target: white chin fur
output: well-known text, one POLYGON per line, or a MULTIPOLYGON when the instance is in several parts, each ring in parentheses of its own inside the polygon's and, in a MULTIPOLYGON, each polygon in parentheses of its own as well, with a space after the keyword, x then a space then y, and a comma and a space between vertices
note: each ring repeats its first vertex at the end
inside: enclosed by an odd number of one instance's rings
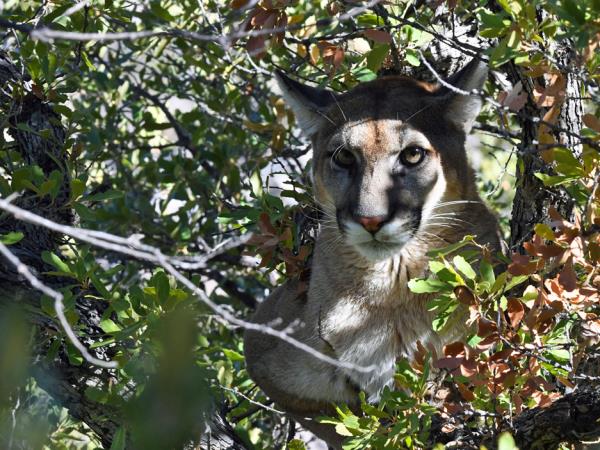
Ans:
POLYGON ((392 257, 398 254, 401 250, 412 237, 411 233, 404 230, 401 223, 393 222, 385 225, 375 236, 368 232, 359 224, 352 222, 345 223, 346 237, 346 242, 354 247, 360 255, 371 261, 381 261, 392 257))
POLYGON ((358 252, 362 256, 369 260, 374 262, 388 259, 399 253, 404 245, 405 244, 393 243, 384 243, 373 240, 371 242, 358 244, 353 244, 353 246, 358 252))

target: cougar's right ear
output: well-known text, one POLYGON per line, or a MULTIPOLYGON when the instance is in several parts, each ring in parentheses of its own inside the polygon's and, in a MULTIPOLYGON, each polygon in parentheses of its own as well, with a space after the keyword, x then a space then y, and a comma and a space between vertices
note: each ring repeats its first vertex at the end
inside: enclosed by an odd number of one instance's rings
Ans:
POLYGON ((281 71, 276 71, 275 76, 281 95, 285 101, 294 113, 300 128, 307 137, 312 137, 326 121, 332 121, 326 116, 326 111, 332 103, 336 101, 335 93, 329 90, 304 85, 290 78, 281 71))
MULTIPOLYGON (((450 88, 443 86, 439 89, 438 94, 445 106, 447 119, 463 130, 468 135, 478 114, 482 106, 482 101, 480 97, 472 94, 466 95, 461 94, 450 88)), ((488 68, 486 63, 475 58, 464 67, 448 79, 447 83, 451 86, 470 93, 474 90, 481 90, 488 76, 488 68)))

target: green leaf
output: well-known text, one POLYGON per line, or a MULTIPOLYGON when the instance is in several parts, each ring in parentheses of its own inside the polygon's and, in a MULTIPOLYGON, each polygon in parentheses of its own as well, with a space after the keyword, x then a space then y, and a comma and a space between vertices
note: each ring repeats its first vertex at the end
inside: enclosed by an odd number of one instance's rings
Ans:
MULTIPOLYGON (((12 181, 12 190, 17 191, 25 189, 28 189, 39 194, 39 188, 35 185, 43 183, 45 177, 43 171, 37 166, 30 166, 17 169, 13 172, 12 181)), ((17 124, 18 129, 20 125, 25 125, 23 124, 17 124)), ((30 127, 24 126, 28 129, 30 127)))
POLYGON ((571 0, 562 0, 561 4, 562 6, 562 10, 567 13, 566 16, 574 22, 579 25, 586 25, 586 19, 585 10, 580 9, 578 2, 571 0))
POLYGON ((256 172, 253 172, 250 178, 250 182, 253 195, 254 194, 255 198, 261 198, 263 194, 262 182, 259 171, 254 171, 256 172))
POLYGON ((383 18, 379 14, 365 13, 367 14, 362 14, 357 17, 357 21, 359 25, 364 26, 381 26, 385 25, 383 18))
POLYGON ((542 173, 535 173, 534 175, 542 181, 544 185, 549 187, 561 185, 569 183, 578 179, 574 176, 554 175, 549 175, 542 173))
POLYGON ((446 265, 442 262, 433 260, 428 262, 431 272, 436 273, 440 272, 441 270, 446 269, 446 265))
POLYGON ((455 302, 453 298, 447 295, 440 295, 432 299, 427 302, 426 306, 429 311, 434 311, 440 313, 445 311, 449 306, 455 302))
POLYGON ((495 68, 500 66, 507 62, 511 59, 513 51, 508 47, 508 37, 504 37, 498 44, 496 47, 491 50, 490 57, 490 65, 495 68))
POLYGON ((497 38, 505 34, 507 29, 510 25, 510 21, 506 20, 504 14, 493 13, 484 8, 480 8, 477 13, 481 24, 480 34, 484 37, 491 38, 497 38))
POLYGON ((347 428, 343 423, 338 423, 337 425, 336 423, 335 429, 336 433, 342 436, 353 436, 353 435, 347 428))
POLYGON ((410 290, 415 293, 434 293, 449 289, 449 284, 433 279, 411 279, 408 284, 410 290))
POLYGON ((539 236, 546 240, 553 241, 555 240, 555 236, 553 231, 552 230, 548 225, 540 223, 539 223, 534 226, 535 233, 539 236))
POLYGON ((464 280, 460 276, 453 268, 449 267, 445 267, 436 273, 436 278, 441 281, 449 284, 453 286, 457 284, 465 284, 464 280))
POLYGON ((73 178, 70 183, 71 197, 72 200, 75 200, 81 196, 85 190, 86 185, 83 181, 77 178, 73 178))
POLYGON ((420 66, 421 62, 419 55, 416 50, 412 49, 407 49, 405 53, 405 60, 411 65, 415 67, 416 67, 420 66))
POLYGON ((516 30, 512 29, 507 38, 507 48, 514 50, 518 49, 520 45, 520 39, 519 34, 516 30))
POLYGON ((105 299, 110 299, 111 295, 107 288, 107 287, 104 282, 101 281, 95 273, 89 273, 88 276, 93 286, 97 289, 101 296, 105 299))
POLYGON ((156 289, 156 296, 159 302, 163 304, 166 303, 169 298, 170 290, 170 285, 168 277, 164 272, 160 271, 154 275, 153 280, 154 285, 156 289))
POLYGON ((74 203, 73 207, 78 215, 83 220, 91 222, 95 222, 97 219, 96 213, 89 208, 80 203, 74 203))
POLYGON ((443 329, 448 321, 450 317, 452 311, 448 311, 443 313, 436 316, 432 323, 432 327, 435 332, 439 331, 443 329))
POLYGON ((555 169, 557 173, 567 176, 577 177, 581 177, 585 175, 585 171, 581 163, 573 154, 571 150, 561 147, 553 149, 553 153, 556 164, 555 169))
POLYGON ((345 417, 344 416, 343 422, 346 427, 351 430, 355 428, 355 430, 360 428, 359 420, 357 416, 353 415, 349 415, 345 417))
POLYGON ((353 74, 355 78, 359 81, 364 82, 371 81, 377 78, 377 77, 376 73, 369 69, 365 67, 361 67, 358 71, 353 71, 353 74))
POLYGON ((519 275, 521 276, 516 276, 511 278, 508 282, 503 292, 509 291, 509 290, 518 285, 528 280, 530 278, 526 275, 519 275))
POLYGON ((63 115, 64 116, 69 119, 71 119, 73 112, 70 108, 62 104, 54 104, 53 106, 53 110, 58 113, 63 115))
POLYGON ((71 273, 69 266, 60 259, 57 255, 53 253, 45 250, 42 254, 42 260, 48 264, 52 265, 54 267, 59 271, 67 273, 71 273))
POLYGON ((483 281, 489 283, 490 286, 493 286, 495 282, 495 276, 493 266, 489 262, 484 259, 480 260, 480 274, 483 281))
POLYGON ((55 300, 52 298, 46 295, 42 295, 41 300, 41 308, 44 313, 50 317, 55 317, 56 315, 56 311, 54 306, 55 300))
POLYGON ((96 387, 92 386, 88 386, 84 391, 84 395, 89 399, 95 402, 100 403, 105 403, 107 399, 108 396, 106 392, 96 387))
POLYGON ((105 318, 100 321, 99 325, 102 330, 106 333, 108 334, 112 334, 121 331, 121 327, 114 322, 114 321, 109 318, 105 318))
POLYGON ((172 16, 166 8, 162 7, 159 3, 155 2, 152 2, 150 6, 152 12, 158 17, 167 22, 170 22, 176 19, 172 16))
POLYGON ((89 70, 95 71, 96 69, 92 62, 90 60, 86 52, 85 51, 81 51, 81 55, 82 59, 86 65, 89 70))
POLYGON ((113 437, 113 440, 111 444, 110 450, 125 450, 127 441, 126 436, 127 435, 126 430, 123 426, 122 426, 118 428, 113 437))
POLYGON ((517 17, 522 10, 522 7, 518 0, 498 0, 498 4, 508 13, 513 17, 517 17))
POLYGON ((88 196, 84 197, 81 201, 89 201, 87 202, 95 201, 99 201, 110 200, 119 198, 123 198, 124 192, 112 189, 107 190, 107 191, 88 196))
POLYGON ((373 72, 377 72, 388 54, 390 49, 390 45, 386 44, 376 44, 367 56, 367 68, 373 72))
POLYGON ((557 362, 562 364, 567 363, 571 360, 571 355, 569 351, 565 349, 553 349, 555 350, 550 350, 546 352, 545 353, 553 360, 557 362))
POLYGON ((469 263, 468 263, 464 257, 460 255, 456 255, 453 259, 453 263, 457 269, 469 279, 473 281, 476 277, 476 274, 469 263))
POLYGON ((505 432, 500 435, 500 436, 498 440, 498 445, 497 449, 500 450, 519 450, 515 443, 514 439, 513 438, 510 433, 506 432, 505 432))
POLYGON ((289 450, 307 450, 303 441, 299 439, 291 439, 286 445, 286 449, 289 450))
POLYGON ((70 363, 71 364, 76 366, 80 366, 83 362, 83 358, 79 352, 72 344, 68 343, 66 345, 67 356, 70 363))
POLYGON ((22 240, 24 236, 22 232, 9 232, 9 233, 2 235, 0 235, 0 242, 6 245, 11 245, 16 243, 22 240))
POLYGON ((244 356, 239 353, 236 351, 229 349, 222 349, 223 352, 227 358, 231 361, 243 361, 245 360, 244 356))

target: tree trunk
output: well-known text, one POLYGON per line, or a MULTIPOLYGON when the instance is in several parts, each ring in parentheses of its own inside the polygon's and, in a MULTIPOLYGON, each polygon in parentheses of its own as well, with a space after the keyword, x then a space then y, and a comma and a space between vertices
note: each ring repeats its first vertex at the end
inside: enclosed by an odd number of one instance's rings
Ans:
MULTIPOLYGON (((53 201, 48 195, 41 199, 28 191, 12 202, 60 224, 71 224, 75 218, 68 204, 70 193, 70 178, 66 167, 65 132, 59 117, 48 104, 35 95, 30 82, 4 53, 0 53, 0 110, 4 121, 9 124, 9 133, 14 140, 15 147, 27 165, 38 165, 47 177, 54 171, 58 172, 61 182, 53 201)), ((34 345, 32 357, 31 372, 40 387, 47 391, 58 403, 67 408, 72 416, 86 423, 99 437, 104 445, 108 447, 119 424, 117 410, 89 400, 84 394, 86 388, 107 380, 111 375, 110 371, 98 369, 85 363, 77 367, 70 363, 63 347, 54 359, 49 361, 46 355, 50 344, 61 333, 60 326, 40 310, 40 293, 32 288, 15 270, 10 263, 0 257, 0 311, 7 307, 16 305, 27 306, 29 322, 35 327, 36 343, 45 341, 45 345, 34 345)), ((45 279, 41 272, 52 269, 42 261, 41 256, 44 251, 57 251, 63 237, 45 228, 35 226, 19 220, 8 214, 0 214, 0 234, 16 231, 23 232, 24 238, 9 248, 20 260, 31 267, 43 282, 55 288, 68 284, 56 277, 45 279)), ((76 301, 80 319, 79 327, 95 335, 100 335, 101 331, 97 325, 103 311, 108 305, 98 300, 87 301, 82 297, 76 301)), ((102 351, 97 351, 95 356, 102 358, 102 351)))
MULTIPOLYGON (((510 245, 512 251, 520 250, 524 242, 531 238, 535 224, 548 222, 548 208, 553 207, 567 220, 571 218, 573 202, 569 194, 559 187, 545 187, 541 180, 534 175, 539 172, 548 174, 553 171, 542 158, 538 141, 539 125, 533 118, 543 119, 546 109, 537 107, 534 101, 534 86, 531 78, 524 75, 522 68, 510 63, 508 71, 509 79, 515 84, 520 81, 528 97, 527 103, 517 116, 522 129, 521 133, 516 175, 516 191, 512 209, 510 245)), ((581 143, 572 135, 579 134, 582 127, 583 104, 580 98, 580 82, 572 70, 561 70, 566 79, 565 100, 562 104, 556 125, 560 129, 569 130, 572 134, 559 131, 553 133, 557 143, 572 150, 577 158, 581 153, 581 143)), ((569 67, 572 61, 572 53, 566 40, 556 51, 559 59, 558 63, 563 68, 569 67)))

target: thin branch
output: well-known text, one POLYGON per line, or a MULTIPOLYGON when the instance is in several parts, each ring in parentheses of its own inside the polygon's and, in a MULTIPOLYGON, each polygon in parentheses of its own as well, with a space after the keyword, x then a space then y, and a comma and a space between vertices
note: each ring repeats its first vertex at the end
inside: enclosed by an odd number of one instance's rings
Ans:
POLYGON ((0 198, 0 208, 12 214, 15 218, 38 225, 105 249, 129 255, 139 259, 149 261, 159 265, 193 293, 197 298, 218 316, 226 322, 232 325, 272 336, 282 340, 292 346, 309 354, 320 361, 345 369, 362 373, 370 373, 381 369, 378 365, 362 366, 338 360, 320 352, 306 344, 290 336, 291 330, 278 330, 266 325, 249 322, 239 318, 209 298, 206 293, 199 288, 175 268, 175 264, 185 268, 187 263, 178 258, 165 255, 157 248, 141 243, 139 234, 126 238, 104 232, 73 227, 59 224, 11 204, 4 199, 0 198))
MULTIPOLYGON (((445 81, 438 72, 434 69, 421 52, 419 51, 420 59, 440 84, 456 94, 466 96, 472 96, 477 95, 483 100, 499 109, 500 110, 506 112, 510 111, 509 107, 500 103, 482 90, 474 89, 471 91, 464 90, 445 81)), ((535 123, 543 125, 576 138, 582 143, 584 143, 598 151, 600 151, 600 145, 592 139, 580 135, 572 131, 534 116, 531 116, 522 111, 516 113, 522 117, 535 123)))
POLYGON ((271 407, 255 400, 244 394, 237 389, 225 387, 226 386, 218 385, 221 389, 232 393, 237 396, 239 396, 243 398, 252 404, 268 411, 281 415, 285 415, 286 413, 277 409, 271 407))
POLYGON ((28 267, 24 264, 0 241, 0 253, 16 268, 17 272, 24 276, 33 288, 54 299, 54 308, 60 323, 63 329, 73 346, 77 348, 85 360, 91 364, 108 369, 118 368, 118 363, 113 361, 105 361, 97 358, 90 354, 87 349, 76 336, 67 319, 64 313, 63 295, 59 292, 42 283, 32 272, 28 267))
POLYGON ((34 28, 32 25, 23 23, 17 23, 4 18, 0 17, 0 27, 11 29, 27 33, 30 33, 34 28))
MULTIPOLYGON (((293 31, 307 27, 302 23, 250 31, 239 31, 224 35, 206 34, 172 28, 163 30, 147 30, 127 32, 99 32, 93 33, 62 31, 45 27, 35 28, 29 25, 17 23, 0 18, 0 25, 28 33, 31 38, 47 42, 56 39, 78 41, 111 41, 134 40, 152 37, 179 37, 201 42, 217 42, 227 48, 236 40, 240 38, 262 36, 289 31, 293 31)), ((338 17, 319 20, 316 26, 334 26, 349 20, 375 6, 383 0, 371 0, 365 4, 354 8, 338 17)))

